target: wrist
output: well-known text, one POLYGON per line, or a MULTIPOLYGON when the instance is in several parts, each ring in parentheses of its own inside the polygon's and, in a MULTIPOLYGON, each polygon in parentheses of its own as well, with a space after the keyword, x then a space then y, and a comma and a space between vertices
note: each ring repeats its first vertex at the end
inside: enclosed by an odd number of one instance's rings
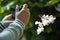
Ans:
POLYGON ((16 20, 12 22, 17 23, 20 25, 21 25, 21 26, 24 30, 25 26, 25 24, 21 21, 18 19, 16 19, 16 20))

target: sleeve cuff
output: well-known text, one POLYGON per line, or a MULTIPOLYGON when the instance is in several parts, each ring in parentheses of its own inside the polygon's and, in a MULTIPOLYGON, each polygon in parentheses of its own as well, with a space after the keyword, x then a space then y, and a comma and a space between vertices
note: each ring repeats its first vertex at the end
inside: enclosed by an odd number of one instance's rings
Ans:
POLYGON ((24 30, 25 26, 24 23, 21 21, 17 19, 13 22, 20 24, 18 25, 22 25, 21 26, 24 30))

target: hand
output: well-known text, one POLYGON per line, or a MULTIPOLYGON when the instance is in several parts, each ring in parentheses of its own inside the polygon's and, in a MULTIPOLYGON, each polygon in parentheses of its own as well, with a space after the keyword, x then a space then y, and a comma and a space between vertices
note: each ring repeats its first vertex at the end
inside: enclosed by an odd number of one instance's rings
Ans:
POLYGON ((12 23, 16 18, 17 20, 18 19, 24 23, 26 25, 28 22, 30 17, 30 13, 28 9, 27 4, 24 4, 22 9, 19 11, 18 12, 19 9, 17 4, 16 7, 16 14, 15 19, 13 18, 12 19, 12 14, 5 16, 2 21, 4 26, 7 27, 8 27, 10 23, 12 23))
POLYGON ((19 12, 19 7, 20 6, 16 5, 16 12, 15 19, 19 19, 21 21, 26 25, 28 23, 30 16, 30 12, 28 8, 28 5, 26 4, 25 3, 20 11, 19 12))
POLYGON ((12 18, 12 14, 5 16, 2 20, 3 25, 6 27, 8 27, 10 23, 11 23, 15 20, 12 18))

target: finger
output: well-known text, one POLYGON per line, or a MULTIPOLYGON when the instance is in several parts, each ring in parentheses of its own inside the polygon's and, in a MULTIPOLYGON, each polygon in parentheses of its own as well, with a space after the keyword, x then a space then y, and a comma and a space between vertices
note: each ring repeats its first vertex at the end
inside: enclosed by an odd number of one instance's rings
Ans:
POLYGON ((19 10, 19 6, 17 4, 16 6, 16 12, 20 11, 19 10))
POLYGON ((11 21, 15 19, 12 18, 12 14, 8 14, 10 15, 5 16, 2 21, 8 20, 12 20, 11 21))
POLYGON ((13 21, 5 20, 4 22, 3 20, 3 25, 6 27, 8 27, 10 23, 14 22, 13 21))
POLYGON ((27 9, 28 7, 28 5, 26 4, 24 4, 22 9, 27 9))

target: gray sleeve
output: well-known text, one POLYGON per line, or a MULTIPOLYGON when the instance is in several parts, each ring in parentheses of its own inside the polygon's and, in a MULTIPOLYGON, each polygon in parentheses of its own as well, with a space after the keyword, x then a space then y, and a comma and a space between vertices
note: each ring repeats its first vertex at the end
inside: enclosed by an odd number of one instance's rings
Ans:
POLYGON ((20 22, 20 24, 18 21, 14 21, 16 22, 11 23, 8 28, 7 28, 2 32, 0 34, 0 40, 18 40, 19 38, 19 36, 20 38, 23 33, 23 29, 24 25, 20 22))

